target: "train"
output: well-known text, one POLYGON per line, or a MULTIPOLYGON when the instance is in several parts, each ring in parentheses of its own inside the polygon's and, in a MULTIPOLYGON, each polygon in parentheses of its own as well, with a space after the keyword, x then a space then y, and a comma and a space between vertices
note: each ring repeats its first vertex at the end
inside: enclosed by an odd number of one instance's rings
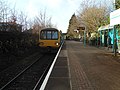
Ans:
POLYGON ((60 46, 62 45, 63 41, 63 37, 62 32, 55 28, 47 28, 40 30, 39 35, 39 45, 41 49, 42 52, 48 52, 57 51, 60 46))

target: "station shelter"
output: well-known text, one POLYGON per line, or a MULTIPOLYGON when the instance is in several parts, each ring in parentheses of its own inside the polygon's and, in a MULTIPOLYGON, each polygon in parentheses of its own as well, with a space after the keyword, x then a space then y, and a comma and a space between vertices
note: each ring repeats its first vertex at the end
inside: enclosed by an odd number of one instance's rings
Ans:
MULTIPOLYGON (((109 24, 105 26, 101 26, 98 30, 98 31, 100 35, 100 46, 106 47, 109 46, 113 47, 114 41, 114 30, 113 26, 109 26, 111 25, 109 24)), ((116 30, 116 38, 118 38, 118 30, 116 30)))

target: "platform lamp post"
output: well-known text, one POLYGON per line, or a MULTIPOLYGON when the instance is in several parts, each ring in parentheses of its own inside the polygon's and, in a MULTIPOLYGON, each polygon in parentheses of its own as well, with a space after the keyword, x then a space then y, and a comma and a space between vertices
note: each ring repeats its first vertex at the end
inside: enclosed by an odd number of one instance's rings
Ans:
POLYGON ((86 46, 86 28, 84 26, 84 46, 86 46))
POLYGON ((113 43, 113 48, 114 54, 116 57, 117 53, 117 44, 116 31, 116 25, 120 24, 120 9, 117 9, 116 11, 116 5, 115 7, 116 1, 117 0, 114 0, 113 5, 113 7, 114 11, 110 13, 110 26, 113 26, 114 35, 112 36, 114 36, 113 39, 114 40, 113 43))
MULTIPOLYGON (((113 44, 114 51, 114 55, 117 56, 117 42, 116 33, 116 29, 114 24, 113 28, 114 34, 114 46, 113 44)), ((115 12, 116 7, 115 6, 116 1, 114 0, 113 4, 113 8, 115 12)))
POLYGON ((116 34, 116 30, 115 26, 113 27, 114 33, 114 48, 113 46, 114 50, 114 55, 117 56, 117 41, 116 34))

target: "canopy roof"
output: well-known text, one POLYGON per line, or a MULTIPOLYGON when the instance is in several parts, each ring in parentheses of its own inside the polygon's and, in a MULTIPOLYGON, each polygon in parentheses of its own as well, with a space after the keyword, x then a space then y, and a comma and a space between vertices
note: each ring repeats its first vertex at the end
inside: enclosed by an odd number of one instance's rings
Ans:
POLYGON ((108 29, 113 29, 113 26, 109 26, 111 25, 109 24, 105 26, 102 26, 97 30, 100 31, 108 29))

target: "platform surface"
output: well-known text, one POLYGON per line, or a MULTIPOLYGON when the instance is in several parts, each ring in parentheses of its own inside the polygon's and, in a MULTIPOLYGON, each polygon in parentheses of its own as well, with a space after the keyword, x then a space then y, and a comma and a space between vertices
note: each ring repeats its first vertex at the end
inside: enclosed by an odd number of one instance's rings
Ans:
POLYGON ((112 56, 114 55, 110 53, 106 50, 101 49, 96 47, 90 46, 84 46, 82 42, 70 41, 66 41, 65 45, 62 49, 56 62, 46 87, 45 90, 120 90, 120 56, 116 57, 112 56))

